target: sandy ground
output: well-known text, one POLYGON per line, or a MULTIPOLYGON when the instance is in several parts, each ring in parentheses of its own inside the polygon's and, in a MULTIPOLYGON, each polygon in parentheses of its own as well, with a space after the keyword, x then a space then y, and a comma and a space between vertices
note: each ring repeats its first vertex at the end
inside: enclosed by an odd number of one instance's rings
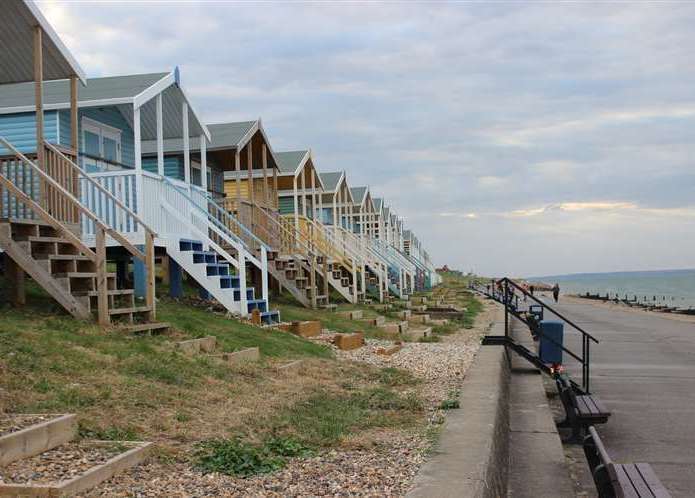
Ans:
POLYGON ((560 300, 561 301, 580 304, 587 304, 604 308, 629 312, 633 313, 648 314, 667 319, 695 324, 695 315, 683 315, 653 311, 643 310, 644 309, 630 307, 621 303, 598 301, 570 295, 561 295, 560 300))

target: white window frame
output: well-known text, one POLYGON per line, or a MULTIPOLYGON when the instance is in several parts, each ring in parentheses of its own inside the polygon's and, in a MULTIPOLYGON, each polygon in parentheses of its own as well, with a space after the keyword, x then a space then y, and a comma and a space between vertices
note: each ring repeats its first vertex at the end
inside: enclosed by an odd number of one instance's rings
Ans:
POLYGON ((82 135, 83 153, 86 148, 86 141, 85 132, 89 132, 99 136, 99 155, 104 161, 108 161, 104 157, 104 139, 105 137, 115 141, 117 145, 116 159, 115 162, 122 163, 122 135, 123 131, 119 129, 100 122, 96 120, 83 116, 82 119, 82 135))

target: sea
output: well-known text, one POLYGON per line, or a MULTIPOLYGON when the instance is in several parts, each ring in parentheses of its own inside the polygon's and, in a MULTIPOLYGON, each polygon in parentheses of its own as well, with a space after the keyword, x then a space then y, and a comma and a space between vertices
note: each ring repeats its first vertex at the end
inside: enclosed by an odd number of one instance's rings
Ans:
POLYGON ((644 271, 613 272, 609 273, 587 273, 530 277, 525 280, 532 282, 541 282, 551 284, 558 283, 563 294, 596 294, 606 296, 631 299, 636 298, 639 302, 661 304, 679 308, 695 308, 695 269, 681 269, 679 270, 644 271))

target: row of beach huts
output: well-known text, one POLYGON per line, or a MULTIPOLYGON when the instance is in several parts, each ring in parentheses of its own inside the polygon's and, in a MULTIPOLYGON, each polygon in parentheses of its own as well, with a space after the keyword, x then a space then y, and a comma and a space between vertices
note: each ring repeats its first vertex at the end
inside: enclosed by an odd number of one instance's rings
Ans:
POLYGON ((155 273, 159 273, 171 296, 181 295, 184 274, 199 287, 202 297, 215 300, 233 315, 270 323, 279 321, 279 313, 271 308, 270 297, 284 290, 306 307, 330 307, 336 299, 353 303, 398 297, 439 284, 439 277, 422 243, 387 202, 368 186, 354 185, 345 171, 330 171, 310 150, 275 151, 260 119, 242 122, 207 124, 200 117, 182 85, 180 71, 88 78, 32 0, 13 0, 3 4, 0 19, 0 225, 0 242, 9 297, 17 305, 26 299, 25 278, 30 277, 76 318, 96 318, 101 325, 116 324, 137 332, 166 326, 156 322, 155 273))

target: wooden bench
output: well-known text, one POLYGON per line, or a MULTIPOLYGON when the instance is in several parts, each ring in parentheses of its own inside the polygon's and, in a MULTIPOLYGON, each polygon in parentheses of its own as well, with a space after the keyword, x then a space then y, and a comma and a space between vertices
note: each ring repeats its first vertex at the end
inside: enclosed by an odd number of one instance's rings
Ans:
POLYGON ((556 380, 557 387, 566 415, 566 419, 556 425, 561 428, 568 427, 572 429, 572 433, 571 438, 565 442, 582 443, 582 439, 586 428, 594 425, 606 423, 611 414, 602 402, 595 395, 580 395, 576 394, 574 389, 566 375, 557 375, 556 380))
POLYGON ((667 498, 671 496, 658 478, 649 464, 645 463, 637 463, 617 464, 612 461, 594 427, 590 426, 588 430, 588 434, 584 439, 583 448, 600 498, 667 498))

